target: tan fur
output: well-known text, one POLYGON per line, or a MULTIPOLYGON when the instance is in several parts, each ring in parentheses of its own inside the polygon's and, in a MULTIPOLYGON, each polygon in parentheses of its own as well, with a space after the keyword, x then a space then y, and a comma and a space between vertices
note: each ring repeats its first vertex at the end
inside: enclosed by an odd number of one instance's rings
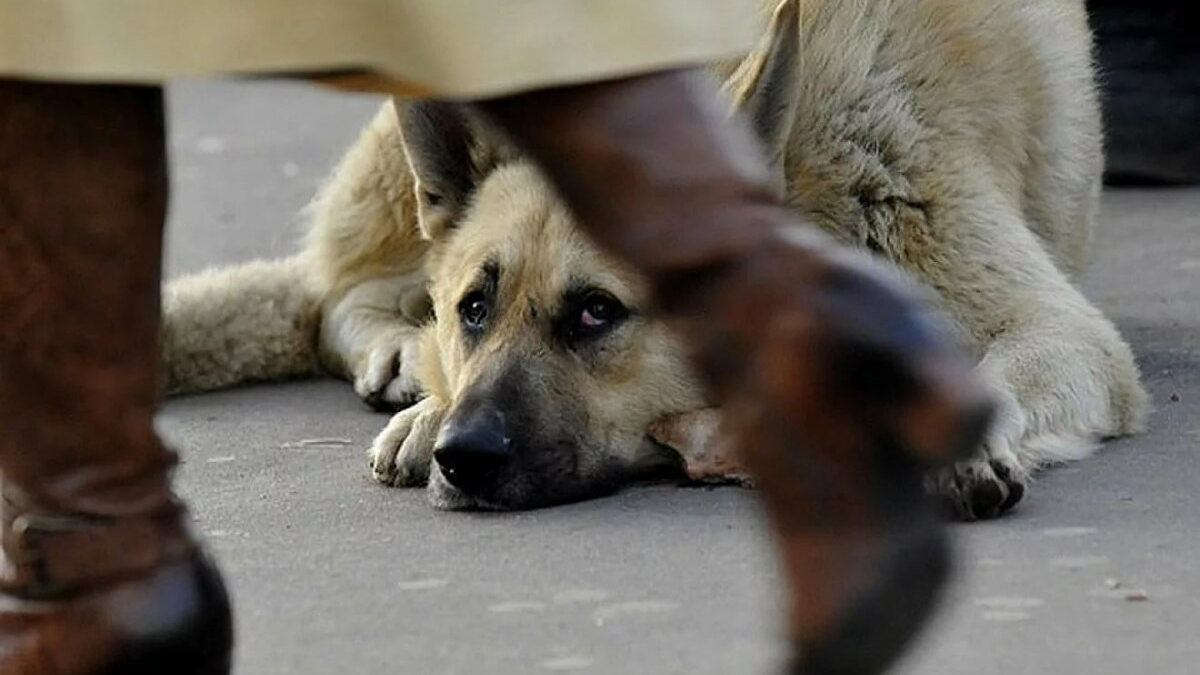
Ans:
POLYGON ((164 364, 170 393, 186 393, 225 387, 242 381, 312 375, 322 368, 335 375, 352 380, 359 395, 381 407, 399 407, 415 400, 421 391, 414 374, 418 333, 427 309, 423 261, 428 245, 416 227, 417 211, 413 180, 398 134, 395 108, 390 103, 382 107, 341 161, 309 209, 310 224, 302 255, 271 263, 257 263, 241 268, 217 268, 166 285, 164 364), (261 294, 269 294, 303 320, 263 320, 261 294), (287 350, 263 351, 262 342, 288 344, 287 350), (247 294, 245 290, 262 287, 267 290, 247 294))
MULTIPOLYGON (((761 46, 741 62, 717 66, 732 101, 750 117, 778 171, 786 200, 844 243, 872 250, 921 280, 980 362, 979 368, 1003 401, 1002 415, 977 457, 939 478, 939 489, 953 494, 1007 474, 1021 481, 1041 465, 1083 457, 1103 438, 1140 430, 1148 405, 1132 355, 1110 322, 1085 299, 1071 281, 1085 265, 1102 173, 1101 129, 1084 6, 1081 0, 787 0, 779 5, 761 46)), ((386 105, 340 166, 320 199, 306 255, 319 282, 324 364, 356 382, 362 395, 396 388, 393 403, 411 399, 413 365, 430 398, 395 421, 375 444, 376 477, 392 485, 430 480, 434 500, 444 506, 473 505, 448 489, 428 460, 436 429, 471 387, 521 358, 535 364, 542 390, 530 391, 550 428, 557 412, 583 422, 571 433, 581 457, 605 456, 631 468, 653 457, 653 446, 642 440, 653 419, 704 407, 674 339, 654 322, 635 318, 603 363, 582 364, 550 355, 539 325, 518 310, 530 300, 552 307, 569 274, 597 282, 635 309, 643 299, 640 280, 583 240, 537 170, 504 151, 472 149, 475 188, 468 201, 421 205, 422 189, 441 189, 416 148, 421 136, 399 139, 402 122, 386 105), (468 353, 455 320, 455 307, 485 261, 496 257, 514 277, 502 278, 503 314, 485 346, 468 353), (419 366, 412 364, 418 315, 400 307, 425 280, 418 266, 425 256, 437 322, 425 330, 419 366), (387 383, 378 364, 401 354, 402 366, 387 383), (421 231, 433 237, 432 248, 420 240, 421 231)), ((490 147, 495 141, 477 133, 474 143, 490 147)))

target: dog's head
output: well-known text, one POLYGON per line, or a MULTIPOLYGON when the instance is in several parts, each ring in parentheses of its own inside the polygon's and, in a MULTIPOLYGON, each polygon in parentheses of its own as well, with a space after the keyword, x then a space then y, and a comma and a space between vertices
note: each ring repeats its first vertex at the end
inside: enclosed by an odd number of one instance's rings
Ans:
MULTIPOLYGON (((429 490, 434 504, 444 508, 529 508, 585 498, 610 491, 632 477, 678 465, 675 457, 645 437, 648 425, 663 416, 703 407, 703 396, 688 367, 682 347, 664 325, 647 316, 647 288, 640 276, 593 245, 574 223, 571 215, 537 168, 497 135, 455 105, 418 101, 398 110, 406 153, 416 180, 420 228, 433 243, 427 268, 435 320, 427 335, 423 357, 423 380, 430 396, 439 397, 449 410, 436 441, 429 490)), ((772 157, 779 158, 790 120, 796 29, 767 38, 765 49, 750 57, 731 90, 735 103, 748 110, 772 157)))
MULTIPOLYGON (((423 379, 429 392, 449 405, 435 448, 429 488, 435 504, 445 507, 525 508, 584 498, 612 490, 632 475, 660 467, 669 457, 644 438, 648 424, 661 415, 702 405, 677 341, 661 323, 646 318, 645 287, 639 276, 599 251, 574 225, 568 212, 532 165, 516 158, 489 169, 463 208, 437 236, 429 259, 430 293, 436 318, 425 343, 423 379)), ((443 197, 423 196, 428 201, 444 205, 443 197)))

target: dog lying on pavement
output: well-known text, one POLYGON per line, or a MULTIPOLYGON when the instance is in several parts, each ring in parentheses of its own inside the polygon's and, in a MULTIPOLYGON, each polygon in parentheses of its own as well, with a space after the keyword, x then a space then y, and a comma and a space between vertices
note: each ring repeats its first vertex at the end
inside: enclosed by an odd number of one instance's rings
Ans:
MULTIPOLYGON (((449 103, 386 103, 341 162, 314 205, 313 224, 302 252, 290 258, 207 272, 174 282, 164 292, 164 357, 170 393, 199 391, 243 382, 328 372, 353 381, 357 393, 377 408, 400 409, 371 448, 374 476, 385 485, 427 485, 432 504, 444 508, 526 508, 585 498, 683 463, 696 478, 721 477, 738 471, 721 449, 719 411, 710 409, 676 338, 648 314, 643 280, 588 242, 535 166, 468 112, 449 103)), ((1103 170, 1100 121, 1084 2, 953 0, 787 0, 775 6, 760 46, 740 62, 714 65, 733 106, 750 120, 775 168, 784 200, 841 241, 883 257, 920 280, 971 350, 1002 405, 997 421, 976 456, 930 478, 930 486, 967 518, 997 516, 1020 500, 1032 472, 1045 465, 1085 457, 1103 438, 1136 432, 1143 424, 1147 403, 1130 350, 1108 320, 1084 298, 1072 281, 1084 266, 1103 170)))

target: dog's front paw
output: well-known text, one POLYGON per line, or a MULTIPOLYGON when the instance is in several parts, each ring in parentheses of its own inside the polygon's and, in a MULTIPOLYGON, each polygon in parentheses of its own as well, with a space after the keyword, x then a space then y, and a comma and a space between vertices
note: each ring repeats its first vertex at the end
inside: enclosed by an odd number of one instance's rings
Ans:
POLYGON ((990 457, 986 451, 978 456, 938 471, 929 478, 929 489, 940 497, 953 517, 966 521, 995 518, 1013 508, 1024 496, 1028 479, 1014 463, 1002 458, 990 457))
POLYGON ((435 442, 446 410, 437 399, 430 397, 394 415, 388 425, 376 438, 369 451, 373 478, 379 483, 394 487, 408 487, 424 485, 428 480, 435 442))
POLYGON ((1004 514, 1018 504, 1025 494, 1029 478, 1028 472, 1022 467, 1016 451, 1026 427, 1023 413, 1012 397, 1001 394, 995 420, 983 444, 973 457, 935 472, 927 478, 927 490, 939 497, 952 515, 960 520, 969 521, 994 518, 1004 514))
POLYGON ((403 334, 387 339, 376 340, 366 357, 364 366, 356 376, 354 385, 356 393, 372 408, 383 411, 394 411, 406 409, 421 399, 423 392, 416 371, 419 349, 419 340, 407 331, 403 334))

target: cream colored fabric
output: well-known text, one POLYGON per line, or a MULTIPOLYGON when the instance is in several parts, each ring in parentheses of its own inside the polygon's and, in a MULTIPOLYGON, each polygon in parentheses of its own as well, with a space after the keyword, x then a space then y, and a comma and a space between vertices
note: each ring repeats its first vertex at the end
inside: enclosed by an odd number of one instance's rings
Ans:
POLYGON ((477 97, 711 61, 741 53, 752 47, 761 27, 760 0, 0 0, 0 75, 85 81, 159 81, 173 77, 222 74, 278 73, 349 69, 374 70, 443 96, 477 97))

